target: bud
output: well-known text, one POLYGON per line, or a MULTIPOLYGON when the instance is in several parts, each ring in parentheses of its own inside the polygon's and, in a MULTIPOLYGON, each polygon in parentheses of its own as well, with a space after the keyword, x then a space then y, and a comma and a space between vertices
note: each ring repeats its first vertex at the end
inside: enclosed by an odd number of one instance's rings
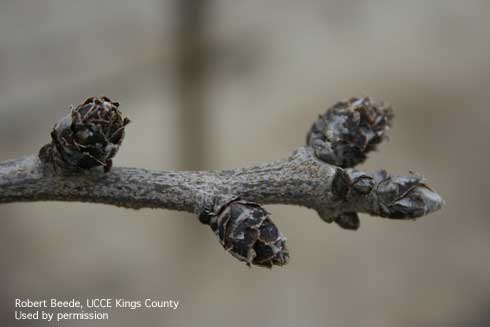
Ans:
POLYGON ((57 169, 70 170, 89 169, 98 166, 103 166, 106 172, 112 168, 112 159, 116 154, 124 138, 124 128, 129 122, 129 118, 123 118, 118 108, 119 102, 113 102, 107 97, 97 98, 93 97, 87 99, 83 104, 71 109, 71 113, 56 123, 51 133, 52 142, 42 148, 39 155, 41 160, 50 163, 57 169))
POLYGON ((374 213, 383 217, 398 219, 417 218, 423 216, 440 209, 444 205, 444 200, 434 191, 426 185, 423 177, 415 175, 405 176, 390 176, 385 170, 380 170, 373 175, 376 182, 375 192, 370 196, 376 200, 372 203, 378 203, 374 213))
POLYGON ((274 265, 282 266, 289 262, 289 252, 285 243, 286 239, 280 232, 277 227, 270 219, 270 214, 259 205, 255 203, 246 201, 238 198, 234 198, 223 205, 217 210, 211 213, 209 211, 201 213, 199 218, 201 222, 208 224, 215 233, 223 247, 235 257, 250 266, 251 264, 270 268, 274 265))
POLYGON ((339 102, 325 112, 312 126, 307 136, 307 144, 313 147, 318 158, 330 164, 345 168, 354 166, 364 161, 367 157, 367 153, 376 149, 376 146, 386 137, 385 133, 389 130, 393 116, 392 109, 382 103, 375 103, 368 97, 361 97, 359 98, 352 98, 347 101, 339 102))
POLYGON ((353 212, 347 212, 341 214, 334 218, 334 220, 341 228, 349 230, 358 230, 360 226, 360 220, 357 213, 353 212))

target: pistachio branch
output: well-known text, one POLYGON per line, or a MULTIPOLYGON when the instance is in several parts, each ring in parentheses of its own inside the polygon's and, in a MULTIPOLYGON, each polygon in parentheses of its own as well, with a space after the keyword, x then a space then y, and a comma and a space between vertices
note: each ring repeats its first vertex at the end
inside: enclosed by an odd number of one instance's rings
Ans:
POLYGON ((120 113, 114 110, 109 99, 93 99, 74 109, 64 123, 55 125, 51 143, 44 147, 39 156, 30 156, 0 163, 0 203, 43 201, 73 201, 108 204, 126 208, 159 208, 191 212, 200 215, 200 221, 211 226, 225 248, 242 261, 267 267, 285 264, 289 255, 284 243, 285 239, 258 204, 285 204, 302 206, 316 210, 325 222, 335 222, 345 229, 357 229, 359 225, 358 213, 397 219, 412 219, 426 215, 441 208, 444 200, 426 184, 421 176, 391 176, 383 170, 371 174, 350 168, 365 159, 367 154, 383 139, 392 117, 391 110, 380 109, 367 98, 355 99, 338 103, 317 120, 309 134, 307 145, 294 151, 288 158, 252 167, 218 171, 155 171, 138 168, 113 168, 107 163, 114 155, 122 141, 124 127, 128 121, 120 117, 120 113), (116 135, 115 140, 107 135, 116 135), (239 202, 231 200, 239 198, 239 202))

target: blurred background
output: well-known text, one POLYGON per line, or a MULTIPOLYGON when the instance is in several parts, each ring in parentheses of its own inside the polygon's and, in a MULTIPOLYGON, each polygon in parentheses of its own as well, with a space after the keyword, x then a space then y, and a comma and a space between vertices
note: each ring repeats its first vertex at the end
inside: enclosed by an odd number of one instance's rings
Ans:
POLYGON ((294 149, 304 144, 306 132, 319 113, 340 99, 366 95, 391 103, 397 112, 390 140, 361 167, 365 170, 384 168, 401 175, 411 170, 424 174, 448 202, 443 210, 415 222, 390 221, 362 215, 360 231, 350 232, 320 221, 314 211, 292 206, 267 206, 289 241, 291 264, 271 270, 246 267, 224 251, 208 227, 200 224, 194 215, 162 210, 133 211, 101 205, 70 203, 21 203, 0 206, 0 319, 4 326, 49 326, 54 324, 13 322, 14 299, 110 297, 173 299, 181 301, 178 310, 113 311, 109 321, 68 321, 58 326, 377 326, 490 326, 490 223, 488 205, 490 179, 486 170, 490 165, 488 92, 490 87, 490 1, 404 1, 306 0, 302 1, 148 0, 42 0, 0 0, 0 161, 34 153, 49 140, 50 129, 57 120, 89 96, 104 95, 121 102, 121 109, 133 120, 115 164, 156 169, 217 169, 247 166, 288 156, 294 149))

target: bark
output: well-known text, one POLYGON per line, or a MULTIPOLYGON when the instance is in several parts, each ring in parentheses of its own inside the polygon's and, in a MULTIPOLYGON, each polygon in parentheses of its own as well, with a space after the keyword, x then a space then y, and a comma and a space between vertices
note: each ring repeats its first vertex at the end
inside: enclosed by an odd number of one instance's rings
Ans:
POLYGON ((124 168, 116 167, 106 173, 99 167, 84 171, 59 173, 53 170, 35 156, 30 156, 0 163, 0 203, 43 201, 71 201, 100 203, 135 209, 144 208, 160 208, 198 213, 211 203, 221 203, 232 197, 240 197, 246 200, 262 204, 293 204, 315 209, 325 221, 330 222, 343 213, 358 212, 381 215, 380 206, 389 204, 403 196, 411 195, 417 191, 417 196, 424 195, 422 203, 415 209, 423 210, 412 218, 427 214, 440 208, 443 201, 438 195, 423 184, 417 185, 407 194, 397 190, 389 203, 382 202, 379 184, 372 175, 349 169, 343 169, 326 163, 316 158, 311 147, 303 147, 294 152, 289 158, 248 168, 214 171, 155 171, 138 168, 124 168), (373 182, 365 186, 365 190, 359 192, 358 182, 363 179, 373 182), (338 183, 339 176, 346 176, 338 183))

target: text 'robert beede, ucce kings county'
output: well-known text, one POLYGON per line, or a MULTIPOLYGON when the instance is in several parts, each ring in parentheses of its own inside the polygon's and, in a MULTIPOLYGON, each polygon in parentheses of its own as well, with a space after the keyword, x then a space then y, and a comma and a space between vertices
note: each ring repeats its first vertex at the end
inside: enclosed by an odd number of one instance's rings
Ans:
POLYGON ((106 298, 94 298, 85 300, 85 305, 80 301, 76 299, 66 300, 60 300, 52 298, 53 299, 47 300, 15 299, 15 308, 78 308, 83 309, 84 307, 91 308, 126 308, 134 310, 140 308, 151 308, 155 309, 160 308, 166 308, 177 309, 179 305, 179 300, 158 300, 149 298, 142 300, 131 300, 120 298, 116 299, 106 298))

